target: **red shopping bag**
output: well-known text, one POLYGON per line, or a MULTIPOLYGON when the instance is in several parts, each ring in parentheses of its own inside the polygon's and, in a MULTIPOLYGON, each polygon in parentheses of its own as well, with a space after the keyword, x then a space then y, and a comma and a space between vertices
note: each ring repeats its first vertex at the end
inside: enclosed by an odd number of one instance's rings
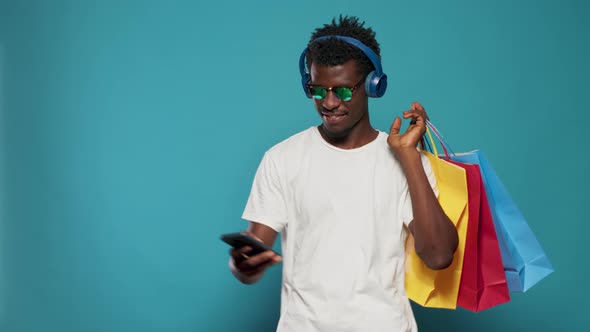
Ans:
POLYGON ((480 171, 477 165, 448 161, 465 169, 467 177, 469 200, 469 215, 463 271, 458 293, 457 306, 476 312, 484 310, 509 301, 510 297, 498 242, 480 171))

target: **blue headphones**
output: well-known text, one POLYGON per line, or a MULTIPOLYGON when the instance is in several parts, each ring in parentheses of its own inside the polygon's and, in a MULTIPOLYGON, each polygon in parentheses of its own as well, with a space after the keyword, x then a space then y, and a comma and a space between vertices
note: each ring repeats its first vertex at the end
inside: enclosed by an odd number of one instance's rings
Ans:
MULTIPOLYGON (((374 66, 375 70, 368 74, 365 83, 365 89, 366 93, 369 97, 378 98, 383 96, 387 87, 387 75, 383 73, 380 59, 373 50, 358 40, 350 37, 334 35, 336 36, 323 36, 316 39, 311 42, 312 43, 322 40, 333 38, 344 41, 358 48, 367 56, 374 66)), ((310 81, 311 77, 306 68, 305 60, 308 48, 305 48, 300 57, 299 64, 299 68, 301 76, 301 80, 303 88, 307 97, 312 99, 312 96, 306 87, 306 84, 310 81)))

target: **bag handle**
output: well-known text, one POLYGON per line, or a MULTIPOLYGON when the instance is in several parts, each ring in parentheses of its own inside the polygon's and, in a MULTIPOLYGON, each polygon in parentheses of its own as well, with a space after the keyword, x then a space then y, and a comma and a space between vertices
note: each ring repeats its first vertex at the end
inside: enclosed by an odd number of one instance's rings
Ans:
POLYGON ((438 152, 436 148, 436 145, 434 141, 430 130, 427 125, 426 130, 426 134, 428 138, 427 145, 428 143, 431 149, 432 149, 432 153, 436 156, 438 156, 438 152))
POLYGON ((426 120, 427 130, 429 127, 438 139, 441 145, 445 151, 445 156, 446 154, 447 159, 449 159, 449 155, 447 151, 447 148, 449 152, 450 151, 452 156, 456 155, 448 143, 433 124, 428 120, 426 120))
MULTIPOLYGON (((430 128, 427 121, 426 131, 426 135, 427 135, 429 139, 426 143, 430 143, 432 150, 433 154, 438 157, 438 152, 436 148, 436 145, 432 136, 430 128)), ((451 159, 450 158, 447 149, 443 143, 442 139, 439 135, 435 128, 433 128, 433 130, 439 141, 444 151, 445 157, 447 161, 451 159)), ((424 146, 424 142, 422 142, 423 147, 424 146)))

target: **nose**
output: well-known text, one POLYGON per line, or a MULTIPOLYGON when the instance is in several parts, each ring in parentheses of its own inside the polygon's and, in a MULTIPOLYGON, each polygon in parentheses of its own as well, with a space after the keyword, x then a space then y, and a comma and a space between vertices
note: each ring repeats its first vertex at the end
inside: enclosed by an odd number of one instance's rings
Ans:
POLYGON ((325 98, 323 100, 322 106, 327 109, 330 110, 337 108, 340 104, 341 100, 337 98, 333 91, 328 91, 325 98))

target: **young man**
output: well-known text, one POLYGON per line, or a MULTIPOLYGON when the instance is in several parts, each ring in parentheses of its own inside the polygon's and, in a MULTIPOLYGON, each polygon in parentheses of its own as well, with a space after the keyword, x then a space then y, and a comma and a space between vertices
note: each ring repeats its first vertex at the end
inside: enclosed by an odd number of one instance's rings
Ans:
POLYGON ((268 267, 283 260, 283 280, 279 332, 416 331, 416 325, 404 287, 405 242, 409 231, 413 233, 417 253, 431 269, 441 269, 450 265, 458 242, 456 229, 438 204, 434 176, 428 160, 415 148, 425 131, 426 112, 418 102, 412 103, 410 110, 403 112, 403 119, 412 119, 408 129, 400 134, 401 118, 395 117, 388 134, 374 129, 369 120, 368 97, 383 95, 386 83, 380 73, 380 50, 373 31, 356 17, 341 17, 315 31, 303 55, 307 61, 302 72, 306 94, 311 98, 323 124, 303 131, 272 147, 265 155, 258 169, 243 217, 250 222, 248 232, 271 247, 278 233, 282 235, 282 258, 270 251, 249 257, 247 247, 231 251, 230 270, 243 283, 257 282, 268 267))

